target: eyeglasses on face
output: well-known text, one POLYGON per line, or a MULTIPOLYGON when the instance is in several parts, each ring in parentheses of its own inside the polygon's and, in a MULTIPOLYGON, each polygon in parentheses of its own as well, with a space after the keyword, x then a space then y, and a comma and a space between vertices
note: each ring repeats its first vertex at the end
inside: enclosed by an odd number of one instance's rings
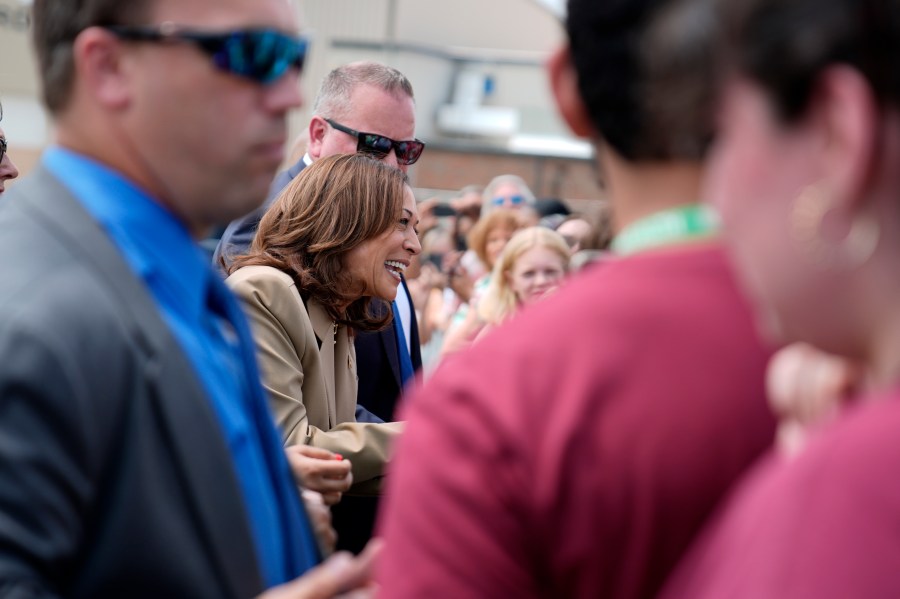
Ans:
POLYGON ((524 196, 520 195, 515 195, 511 196, 502 196, 493 198, 491 202, 493 206, 502 206, 508 202, 509 203, 514 206, 519 206, 525 204, 526 200, 524 196))
POLYGON ((248 29, 214 33, 183 29, 169 22, 156 26, 106 26, 107 30, 123 40, 150 42, 170 42, 181 41, 195 44, 198 48, 211 57, 216 67, 226 72, 246 78, 261 84, 269 84, 279 79, 291 68, 302 69, 309 43, 305 38, 291 36, 274 29, 248 29))
POLYGON ((386 156, 393 147, 399 164, 406 165, 414 164, 420 157, 426 145, 419 140, 396 141, 384 136, 372 133, 361 132, 342 125, 326 117, 325 121, 332 127, 337 130, 356 137, 358 141, 357 152, 372 154, 379 158, 386 156))

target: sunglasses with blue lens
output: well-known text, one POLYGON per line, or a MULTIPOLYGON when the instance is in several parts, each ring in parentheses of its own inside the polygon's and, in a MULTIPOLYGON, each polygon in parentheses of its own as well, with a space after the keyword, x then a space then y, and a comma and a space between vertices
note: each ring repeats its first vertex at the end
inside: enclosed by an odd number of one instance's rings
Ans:
POLYGON ((515 195, 511 196, 502 196, 493 198, 491 202, 493 206, 502 206, 508 203, 514 206, 519 206, 526 203, 526 198, 521 195, 515 195))
POLYGON ((332 128, 357 138, 357 152, 370 154, 380 159, 386 156, 393 148, 399 164, 404 165, 414 164, 420 157, 425 147, 425 143, 417 139, 404 141, 397 141, 382 135, 358 131, 340 124, 329 118, 324 119, 332 128))
POLYGON ((248 29, 215 33, 183 29, 169 22, 156 26, 110 26, 104 27, 120 39, 131 41, 156 42, 173 42, 180 41, 194 44, 211 57, 216 67, 226 72, 246 78, 261 84, 269 84, 276 81, 292 68, 302 69, 308 47, 308 40, 291 36, 274 29, 248 29))

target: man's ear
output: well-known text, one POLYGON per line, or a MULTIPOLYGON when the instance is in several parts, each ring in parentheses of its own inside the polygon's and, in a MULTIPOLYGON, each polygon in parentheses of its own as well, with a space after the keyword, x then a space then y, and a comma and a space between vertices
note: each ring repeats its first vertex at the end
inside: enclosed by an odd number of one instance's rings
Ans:
POLYGON ((551 54, 546 63, 546 68, 550 84, 559 112, 572 131, 580 137, 593 139, 597 137, 597 133, 592 123, 586 106, 580 94, 578 83, 578 76, 571 59, 570 49, 568 45, 563 45, 551 54))
POLYGON ((100 105, 109 110, 118 110, 129 106, 133 97, 132 82, 123 43, 111 33, 99 27, 91 27, 79 33, 73 45, 73 56, 75 68, 78 74, 75 78, 88 94, 96 98, 100 105))
POLYGON ((328 125, 322 117, 318 116, 313 116, 309 124, 308 135, 309 139, 307 148, 307 152, 313 161, 318 160, 321 156, 324 139, 328 129, 328 125))

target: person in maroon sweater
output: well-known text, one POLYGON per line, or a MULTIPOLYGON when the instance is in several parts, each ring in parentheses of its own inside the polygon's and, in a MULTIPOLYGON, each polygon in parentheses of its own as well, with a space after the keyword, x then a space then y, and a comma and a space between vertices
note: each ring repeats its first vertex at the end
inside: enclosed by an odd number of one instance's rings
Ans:
POLYGON ((667 587, 666 599, 891 599, 900 597, 900 305, 900 279, 897 275, 900 235, 900 0, 748 0, 721 3, 718 21, 725 23, 728 47, 716 53, 728 58, 721 112, 722 133, 710 172, 710 195, 718 204, 741 282, 751 296, 769 335, 782 341, 803 341, 866 368, 871 396, 855 402, 817 431, 807 431, 807 443, 791 457, 773 456, 752 473, 667 587))
MULTIPOLYGON (((551 81, 562 112, 576 133, 597 140, 598 164, 606 179, 618 229, 614 247, 623 257, 588 269, 544 302, 528 308, 470 350, 448 360, 409 402, 407 430, 399 442, 379 527, 386 541, 377 576, 383 596, 394 598, 548 597, 637 599, 654 595, 733 481, 771 444, 775 427, 763 395, 764 368, 769 355, 756 336, 749 308, 740 296, 715 236, 715 219, 697 201, 708 126, 696 127, 689 137, 671 138, 669 129, 655 126, 657 114, 643 104, 641 92, 656 81, 640 66, 640 47, 652 13, 664 2, 645 0, 611 3, 570 0, 567 24, 570 45, 556 53, 549 63, 551 81)), ((671 58, 705 54, 704 28, 675 28, 671 58)), ((685 76, 674 59, 657 77, 685 76)))

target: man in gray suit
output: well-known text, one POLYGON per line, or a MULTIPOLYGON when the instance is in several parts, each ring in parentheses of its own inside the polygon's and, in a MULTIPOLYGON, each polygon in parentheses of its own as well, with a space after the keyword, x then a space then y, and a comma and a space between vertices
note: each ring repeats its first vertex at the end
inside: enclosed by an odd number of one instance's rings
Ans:
POLYGON ((35 0, 32 21, 45 102, 56 122, 57 144, 46 152, 38 169, 0 204, 0 253, 7 257, 0 266, 0 579, 1 596, 130 597, 250 597, 265 591, 268 597, 326 597, 367 585, 370 554, 355 560, 343 555, 326 568, 315 568, 319 554, 260 387, 249 330, 237 304, 195 243, 213 224, 245 213, 262 200, 284 151, 287 112, 301 104, 298 80, 306 50, 287 0, 35 0))

